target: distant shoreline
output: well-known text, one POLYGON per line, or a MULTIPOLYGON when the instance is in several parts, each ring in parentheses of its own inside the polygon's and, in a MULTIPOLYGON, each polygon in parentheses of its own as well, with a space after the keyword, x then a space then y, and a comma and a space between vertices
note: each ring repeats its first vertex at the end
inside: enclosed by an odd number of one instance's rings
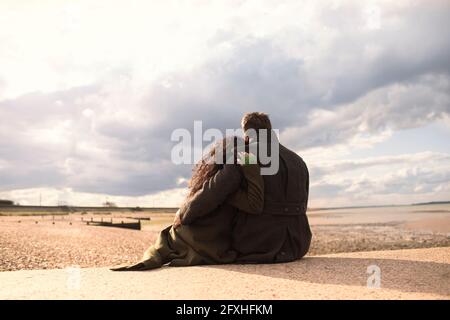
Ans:
POLYGON ((314 208, 309 208, 308 211, 322 211, 327 210, 348 209, 357 209, 376 208, 397 207, 415 206, 434 205, 450 204, 450 201, 436 201, 432 202, 428 202, 418 203, 406 204, 396 205, 392 204, 386 205, 378 205, 356 206, 350 206, 336 207, 314 208))
MULTIPOLYGON (((117 207, 91 206, 49 206, 27 205, 0 205, 0 210, 9 211, 27 210, 34 211, 43 211, 48 210, 55 211, 55 210, 68 212, 89 211, 136 211, 134 212, 144 211, 177 212, 178 207, 117 207)), ((327 210, 350 209, 384 208, 389 207, 421 206, 428 205, 435 205, 450 204, 450 201, 434 201, 432 202, 428 202, 394 205, 395 204, 379 205, 353 206, 314 208, 308 208, 308 211, 323 211, 327 210)))

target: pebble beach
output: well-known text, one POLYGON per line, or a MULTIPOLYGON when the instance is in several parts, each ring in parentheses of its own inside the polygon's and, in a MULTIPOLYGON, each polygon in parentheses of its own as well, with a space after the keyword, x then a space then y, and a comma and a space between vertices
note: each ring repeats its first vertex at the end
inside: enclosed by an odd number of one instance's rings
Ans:
MULTIPOLYGON (((74 214, 56 217, 8 215, 0 217, 0 271, 6 271, 40 269, 58 269, 73 266, 84 268, 112 266, 139 260, 146 248, 154 242, 160 230, 170 224, 174 214, 154 215, 151 223, 141 230, 135 230, 113 227, 106 227, 89 225, 85 222, 90 220, 90 216, 74 214)), ((376 208, 362 213, 362 209, 314 211, 308 214, 314 237, 308 255, 312 256, 336 253, 438 247, 450 247, 450 215, 448 208, 418 213, 406 208, 402 211, 397 208, 391 209, 376 208)), ((119 215, 105 216, 105 219, 128 219, 119 215)), ((102 217, 94 216, 97 220, 102 217)))

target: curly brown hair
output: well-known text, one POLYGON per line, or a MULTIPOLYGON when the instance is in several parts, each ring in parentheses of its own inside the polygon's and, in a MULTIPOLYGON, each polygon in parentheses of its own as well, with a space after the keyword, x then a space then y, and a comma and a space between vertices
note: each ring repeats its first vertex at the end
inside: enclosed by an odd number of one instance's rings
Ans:
POLYGON ((237 164, 237 150, 236 148, 238 139, 242 139, 235 136, 231 136, 219 141, 212 145, 208 153, 194 166, 193 170, 193 174, 188 184, 189 190, 188 194, 188 198, 192 197, 194 194, 202 188, 204 183, 208 181, 223 167, 226 162, 226 156, 229 155, 230 150, 233 150, 234 164, 237 164), (223 158, 221 163, 217 163, 215 160, 216 156, 216 150, 221 150, 218 148, 222 148, 222 154, 223 158))

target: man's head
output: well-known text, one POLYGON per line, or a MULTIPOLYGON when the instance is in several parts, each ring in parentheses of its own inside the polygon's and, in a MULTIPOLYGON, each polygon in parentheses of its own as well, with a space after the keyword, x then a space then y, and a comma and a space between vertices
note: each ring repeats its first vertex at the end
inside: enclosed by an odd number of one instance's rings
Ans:
POLYGON ((261 175, 272 175, 277 173, 279 168, 279 144, 278 139, 272 128, 271 122, 268 115, 265 113, 259 112, 245 113, 241 121, 241 126, 244 132, 245 138, 245 142, 248 143, 249 152, 257 156, 257 162, 261 165, 261 175), (257 144, 249 143, 256 140, 257 144))
POLYGON ((266 129, 271 131, 272 127, 269 117, 266 113, 260 112, 252 112, 250 113, 245 113, 241 121, 241 126, 244 132, 245 132, 250 129, 253 129, 257 131, 261 129, 266 129))

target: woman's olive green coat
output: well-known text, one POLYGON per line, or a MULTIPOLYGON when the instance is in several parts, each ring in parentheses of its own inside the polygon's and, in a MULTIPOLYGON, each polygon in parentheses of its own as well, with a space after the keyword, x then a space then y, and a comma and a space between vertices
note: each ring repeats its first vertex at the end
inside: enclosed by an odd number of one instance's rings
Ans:
POLYGON ((193 201, 187 200, 180 209, 180 216, 182 224, 176 228, 170 226, 162 230, 155 244, 146 251, 142 260, 134 265, 114 270, 141 270, 157 268, 165 264, 172 266, 186 266, 206 264, 225 264, 236 261, 237 253, 231 249, 233 224, 237 209, 250 213, 259 213, 263 210, 264 202, 264 182, 258 165, 225 165, 209 181, 205 182, 202 188, 193 197, 201 193, 202 195, 201 201, 193 201), (217 202, 222 204, 217 207, 217 202))

